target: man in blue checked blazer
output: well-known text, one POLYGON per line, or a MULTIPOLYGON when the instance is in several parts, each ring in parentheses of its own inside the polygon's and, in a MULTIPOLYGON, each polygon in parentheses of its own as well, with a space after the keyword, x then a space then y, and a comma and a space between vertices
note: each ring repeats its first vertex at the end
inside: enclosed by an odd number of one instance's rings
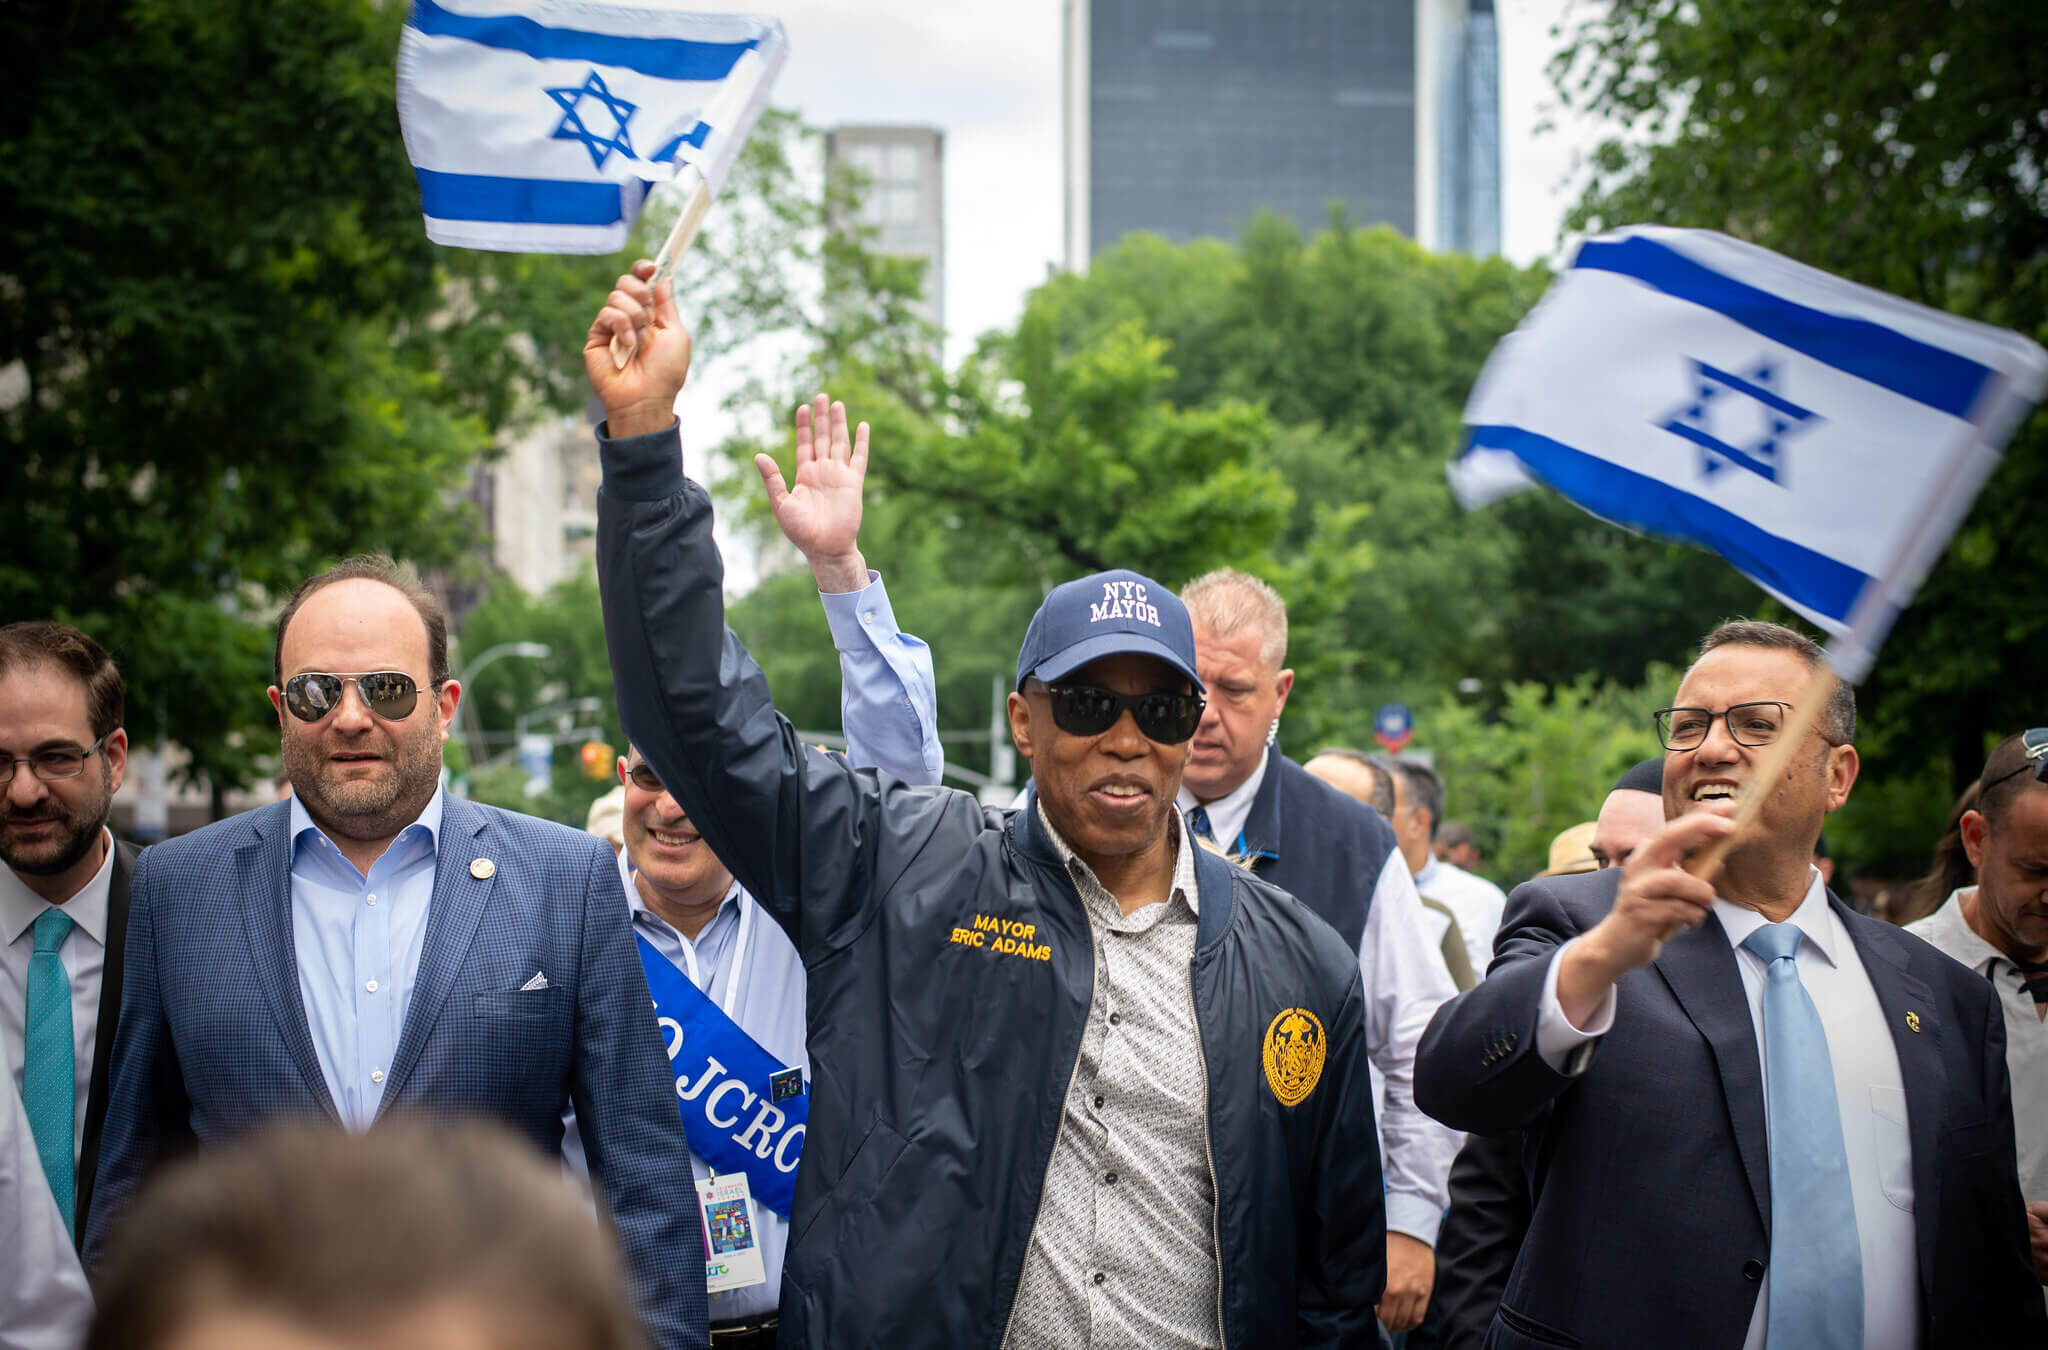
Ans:
POLYGON ((707 1344, 703 1251, 684 1133, 612 854, 601 840, 561 826, 447 796, 440 788, 441 746, 461 693, 447 673, 445 618, 432 596, 386 558, 352 558, 299 587, 278 620, 276 705, 293 797, 145 851, 132 879, 123 1018, 116 1040, 98 1186, 85 1240, 88 1269, 98 1266, 124 1209, 156 1161, 187 1146, 217 1146, 278 1118, 327 1118, 354 1132, 391 1116, 492 1116, 557 1154, 564 1106, 574 1104, 592 1174, 624 1246, 637 1303, 660 1347, 707 1344))

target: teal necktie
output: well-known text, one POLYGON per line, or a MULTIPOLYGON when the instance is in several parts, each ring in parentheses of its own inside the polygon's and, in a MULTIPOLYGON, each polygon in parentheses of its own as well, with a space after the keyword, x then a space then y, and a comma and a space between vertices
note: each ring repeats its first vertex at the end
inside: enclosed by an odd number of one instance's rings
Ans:
POLYGON ((1771 1198, 1770 1282, 1765 1327, 1766 1350, 1852 1350, 1863 1345, 1863 1279, 1859 1237, 1832 1068, 1823 1023, 1800 978, 1795 957, 1803 931, 1794 924, 1778 923, 1757 928, 1742 944, 1766 962, 1763 1011, 1771 1198))
POLYGON ((39 1158, 68 1231, 74 1228, 75 1190, 74 1157, 75 1103, 75 1066, 70 982, 57 952, 75 924, 61 909, 49 908, 33 924, 33 947, 27 983, 23 1101, 39 1158))

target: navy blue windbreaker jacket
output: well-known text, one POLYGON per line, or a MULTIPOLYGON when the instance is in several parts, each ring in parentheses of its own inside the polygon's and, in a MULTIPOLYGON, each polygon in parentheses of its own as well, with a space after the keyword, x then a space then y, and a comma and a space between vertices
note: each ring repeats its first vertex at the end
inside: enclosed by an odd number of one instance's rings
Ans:
MULTIPOLYGON (((1092 935, 1079 897, 1031 809, 986 810, 968 793, 910 785, 807 748, 773 707, 763 673, 723 623, 722 573, 707 496, 682 476, 677 431, 604 443, 597 565, 622 726, 730 871, 784 924, 807 966, 812 1102, 785 1266, 780 1341, 784 1346, 997 1347, 1003 1341, 1075 1066, 1094 981, 1092 935)), ((1190 977, 1205 1069, 1221 1324, 1227 1347, 1377 1345, 1373 1308, 1384 1288, 1384 1205, 1364 1040, 1362 984, 1355 953, 1303 905, 1220 859, 1198 853, 1199 924, 1190 977), (1288 1010, 1306 1010, 1324 1030, 1324 1058, 1305 1097, 1285 1106, 1266 1057, 1270 1031, 1288 1010)))

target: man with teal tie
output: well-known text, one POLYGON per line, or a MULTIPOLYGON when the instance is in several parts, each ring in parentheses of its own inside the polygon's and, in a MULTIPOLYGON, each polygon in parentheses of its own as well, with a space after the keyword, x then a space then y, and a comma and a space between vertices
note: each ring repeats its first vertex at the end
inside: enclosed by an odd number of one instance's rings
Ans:
POLYGON ((106 1064, 115 1032, 129 878, 137 850, 114 840, 105 823, 126 767, 123 683, 114 663, 94 639, 67 625, 33 620, 0 627, 0 862, 0 1031, 51 1196, 75 1241, 88 1206, 106 1099, 106 1064))
POLYGON ((2032 1273, 2015 1167, 2003 1025, 1994 992, 1981 978, 1910 935, 1856 914, 1829 894, 1811 860, 1825 816, 1846 802, 1857 774, 1853 693, 1842 685, 1768 793, 1711 884, 1683 869, 1689 854, 1730 834, 1736 807, 1824 660, 1808 639, 1778 625, 1737 620, 1709 633, 1671 708, 1658 712, 1665 825, 1619 868, 1529 882, 1512 896, 1486 980, 1440 1009, 1418 1052, 1416 1101, 1444 1123, 1485 1134, 1526 1127, 1537 1169, 1533 1220, 1489 1333, 1488 1344, 1772 1350, 1983 1350, 2048 1344, 2048 1323, 2032 1273))

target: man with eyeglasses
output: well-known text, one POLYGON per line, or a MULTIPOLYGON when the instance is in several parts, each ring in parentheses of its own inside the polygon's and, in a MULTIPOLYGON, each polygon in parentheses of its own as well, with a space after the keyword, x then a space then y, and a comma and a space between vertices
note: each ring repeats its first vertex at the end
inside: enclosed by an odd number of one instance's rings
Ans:
MULTIPOLYGON (((1012 739, 1032 766, 1033 787, 1018 811, 989 810, 964 793, 907 785, 811 752, 774 710, 761 672, 725 625, 709 498, 684 476, 673 406, 688 370, 689 344, 666 282, 655 294, 646 262, 621 279, 589 331, 585 367, 605 409, 598 571, 625 729, 716 854, 785 927, 809 970, 810 1116, 782 1291, 783 1346, 1369 1345, 1384 1277, 1383 1203, 1363 1041, 1363 993, 1355 953, 1290 898, 1190 843, 1173 803, 1203 702, 1188 611, 1168 589, 1133 571, 1105 572, 1053 588, 1026 631, 1007 708, 1012 739), (637 343, 624 369, 608 353, 615 335, 637 343)), ((793 488, 764 464, 772 502, 809 500, 827 464, 800 461, 793 488)), ((866 428, 842 437, 835 408, 831 461, 866 462, 866 428)))
POLYGON ((1777 780, 1755 777, 1825 658, 1809 639, 1775 624, 1737 620, 1713 630, 1656 725, 1666 749, 1661 790, 1667 824, 1617 868, 1526 883, 1512 896, 1487 979, 1440 1010, 1418 1055, 1417 1102, 1448 1124, 1485 1134, 1525 1127, 1542 1166, 1531 1224, 1491 1327, 1496 1341, 1608 1347, 1746 1347, 1750 1350, 2039 1346, 2048 1342, 2048 1320, 2028 1257, 1999 1006, 1986 982, 1909 934, 1857 914, 1827 892, 1811 862, 1825 816, 1846 802, 1858 771, 1852 691, 1839 686, 1777 780), (1729 835, 1740 795, 1766 794, 1712 882, 1684 870, 1690 855, 1729 835))
POLYGON ((327 1121, 355 1133, 396 1116, 491 1115, 551 1154, 560 1148, 564 1105, 575 1103, 600 1194, 628 1257, 630 1282, 655 1344, 703 1347, 707 1336, 702 1244, 672 1080, 654 1029, 614 857, 602 841, 577 830, 449 796, 440 788, 441 748, 462 692, 448 672, 446 620, 435 597, 387 558, 356 556, 300 585, 277 618, 272 689, 293 796, 144 851, 133 880, 123 1016, 115 1047, 102 1169, 86 1245, 88 1270, 97 1267, 120 1212, 154 1163, 189 1143, 216 1148, 280 1117, 327 1121))
POLYGON ((74 1243, 91 1203, 107 1097, 107 1071, 121 1004, 121 974, 135 847, 114 839, 106 823, 125 772, 124 685, 115 663, 95 640, 69 625, 27 620, 0 628, 0 872, 0 1062, 8 1066, 0 1095, 19 1134, 0 1156, 0 1249, 20 1264, 0 1286, 0 1322, 27 1343, 56 1345, 79 1330, 86 1302, 74 1243))
POLYGON ((1976 886, 1957 888, 1937 911, 1906 928, 1985 978, 1995 990, 2003 1013, 2007 1066, 2011 1077, 2021 1193, 2027 1202, 2031 1251, 2036 1276, 2048 1286, 2048 727, 2037 727, 2002 741, 1990 754, 1980 776, 1977 803, 1958 822, 1964 850, 1978 877, 1976 886))

